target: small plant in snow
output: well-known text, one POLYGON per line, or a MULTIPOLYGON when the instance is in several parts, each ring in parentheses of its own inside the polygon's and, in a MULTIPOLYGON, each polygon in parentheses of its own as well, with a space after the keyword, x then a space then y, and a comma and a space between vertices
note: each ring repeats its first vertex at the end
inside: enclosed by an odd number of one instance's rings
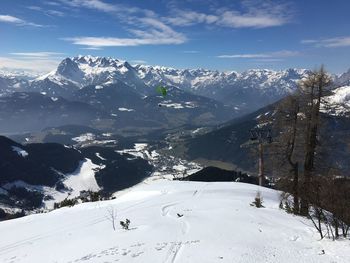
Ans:
POLYGON ((128 230, 129 230, 129 227, 130 221, 131 220, 127 219, 124 221, 120 221, 120 225, 121 225, 123 229, 128 230))
POLYGON ((283 201, 281 200, 279 204, 279 208, 283 210, 284 208, 283 201))
POLYGON ((107 209, 107 217, 106 215, 107 220, 109 220, 112 224, 113 229, 114 231, 116 230, 115 227, 115 223, 117 216, 117 212, 115 208, 111 206, 107 209))
POLYGON ((263 197, 262 199, 260 191, 258 191, 253 202, 249 205, 254 206, 258 208, 263 208, 264 206, 262 205, 263 201, 263 197))

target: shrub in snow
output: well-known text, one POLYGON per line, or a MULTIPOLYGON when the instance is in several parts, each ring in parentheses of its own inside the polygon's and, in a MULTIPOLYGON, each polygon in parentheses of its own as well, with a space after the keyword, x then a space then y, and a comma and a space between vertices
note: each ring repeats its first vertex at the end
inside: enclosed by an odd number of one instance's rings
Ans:
POLYGON ((263 198, 261 197, 261 193, 258 191, 253 202, 252 201, 251 206, 254 206, 258 208, 263 208, 264 206, 262 205, 263 201, 263 198))
POLYGON ((93 202, 100 201, 101 200, 101 196, 99 192, 97 192, 89 191, 90 195, 90 199, 92 203, 93 202))
POLYGON ((288 201, 285 201, 285 211, 288 213, 293 213, 293 210, 288 201))
POLYGON ((54 209, 60 208, 62 207, 69 206, 69 207, 73 206, 78 203, 76 199, 66 199, 68 198, 65 199, 62 201, 58 203, 54 203, 54 209))
POLYGON ((124 221, 120 221, 120 225, 121 225, 123 229, 128 230, 129 230, 129 227, 130 221, 131 220, 127 219, 124 221))

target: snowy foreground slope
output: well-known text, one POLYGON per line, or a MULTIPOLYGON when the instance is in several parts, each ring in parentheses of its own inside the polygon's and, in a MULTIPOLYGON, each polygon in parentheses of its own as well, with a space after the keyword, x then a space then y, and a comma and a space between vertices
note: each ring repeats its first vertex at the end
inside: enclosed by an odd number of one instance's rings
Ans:
POLYGON ((240 183, 202 183, 167 181, 163 180, 141 184, 119 195, 115 200, 83 204, 70 208, 64 208, 45 214, 39 214, 0 223, 0 262, 30 262, 34 263, 67 262, 210 262, 349 262, 350 242, 345 240, 334 242, 327 240, 320 241, 311 224, 308 220, 290 215, 279 209, 279 193, 273 190, 260 188, 266 208, 258 209, 250 205, 259 187, 240 183), (117 212, 117 226, 115 232, 107 216, 113 207, 117 212), (119 220, 131 219, 130 230, 120 229, 119 220), (184 215, 180 218, 177 214, 184 215))

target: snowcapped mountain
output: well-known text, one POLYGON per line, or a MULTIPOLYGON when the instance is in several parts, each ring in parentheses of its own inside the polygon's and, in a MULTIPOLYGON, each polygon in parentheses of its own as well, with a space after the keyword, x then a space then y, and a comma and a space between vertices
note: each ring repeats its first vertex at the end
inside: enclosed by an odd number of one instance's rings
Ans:
POLYGON ((204 69, 188 70, 178 70, 170 68, 156 66, 136 65, 135 68, 138 72, 139 77, 149 86, 155 86, 160 84, 167 85, 172 85, 191 92, 195 94, 205 96, 236 106, 244 106, 253 107, 256 109, 261 106, 264 106, 277 100, 285 96, 296 89, 298 81, 308 74, 308 70, 296 69, 290 69, 282 71, 262 70, 250 70, 240 73, 234 71, 226 72, 213 71, 204 69))
POLYGON ((277 100, 286 95, 295 89, 299 80, 308 74, 308 70, 290 69, 282 71, 262 70, 249 70, 242 73, 238 73, 234 71, 224 72, 202 69, 177 69, 158 66, 136 65, 131 66, 128 62, 112 58, 87 56, 77 56, 79 57, 67 58, 61 62, 56 70, 38 78, 31 82, 31 89, 49 94, 49 95, 62 96, 69 98, 73 92, 89 85, 103 85, 114 84, 122 82, 140 94, 144 95, 148 95, 154 91, 155 87, 159 85, 174 86, 197 95, 205 96, 246 110, 252 110, 264 106, 277 100))
POLYGON ((326 239, 319 240, 317 233, 311 221, 305 217, 297 217, 279 209, 280 192, 262 187, 239 183, 212 183, 157 181, 150 180, 145 183, 118 194, 114 200, 80 204, 70 208, 66 207, 47 213, 33 215, 0 223, 0 230, 2 237, 0 244, 0 262, 32 262, 40 263, 57 262, 97 263, 106 262, 201 262, 205 263, 220 262, 281 262, 290 263, 295 262, 304 263, 314 262, 325 263, 334 262, 343 263, 348 262, 349 241, 345 239, 337 242, 326 239), (258 190, 262 193, 264 209, 250 206, 258 190), (129 230, 124 230, 118 222, 130 220, 129 230))
POLYGON ((133 67, 128 62, 110 58, 103 57, 83 56, 77 56, 79 57, 67 58, 61 62, 56 70, 49 73, 34 80, 31 84, 31 89, 50 94, 62 95, 68 97, 72 94, 71 93, 86 86, 93 85, 112 84, 120 81, 142 94, 147 92, 147 86, 137 77, 137 73, 133 67))
MULTIPOLYGON (((17 79, 12 79, 13 83, 7 80, 3 94, 15 91, 14 87, 18 87, 26 91, 37 92, 49 97, 62 97, 68 100, 79 101, 87 104, 107 114, 103 117, 113 121, 101 121, 109 127, 129 126, 133 123, 138 123, 135 127, 145 126, 166 127, 188 124, 206 123, 210 125, 229 120, 235 117, 243 115, 275 102, 296 89, 298 81, 309 74, 309 70, 297 69, 292 69, 277 71, 262 69, 250 70, 240 73, 233 71, 224 72, 202 69, 177 69, 159 66, 131 65, 125 61, 107 57, 80 56, 64 59, 54 71, 30 81, 18 83, 17 79), (157 85, 166 85, 169 92, 163 99, 156 91, 157 85)), ((350 79, 350 74, 346 73, 336 78, 339 83, 350 79)), ((71 124, 70 121, 60 125, 71 124)), ((87 124, 79 122, 78 124, 87 124)))

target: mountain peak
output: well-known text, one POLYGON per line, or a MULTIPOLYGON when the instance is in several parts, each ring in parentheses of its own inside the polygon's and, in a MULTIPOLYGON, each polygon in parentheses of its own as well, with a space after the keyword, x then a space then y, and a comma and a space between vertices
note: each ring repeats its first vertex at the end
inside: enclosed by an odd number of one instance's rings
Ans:
POLYGON ((74 61, 70 58, 65 58, 59 65, 57 69, 57 73, 58 73, 63 76, 72 76, 73 73, 79 72, 79 68, 76 62, 74 61))

